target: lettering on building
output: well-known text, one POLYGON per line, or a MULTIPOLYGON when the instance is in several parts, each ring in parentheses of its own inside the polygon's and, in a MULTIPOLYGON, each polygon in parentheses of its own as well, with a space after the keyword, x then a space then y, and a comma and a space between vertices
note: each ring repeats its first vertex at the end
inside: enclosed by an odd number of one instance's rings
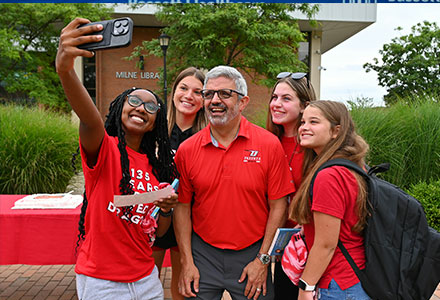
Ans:
POLYGON ((120 72, 116 71, 115 74, 116 79, 145 79, 150 80, 160 79, 160 76, 158 72, 139 72, 135 71, 135 72, 122 71, 120 72))

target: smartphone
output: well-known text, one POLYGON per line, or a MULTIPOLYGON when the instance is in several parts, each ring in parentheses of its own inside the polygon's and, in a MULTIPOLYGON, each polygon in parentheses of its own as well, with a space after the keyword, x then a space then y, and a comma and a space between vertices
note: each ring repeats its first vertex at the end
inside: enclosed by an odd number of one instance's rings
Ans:
POLYGON ((125 47, 131 44, 132 39, 133 27, 133 22, 130 17, 117 18, 119 19, 108 20, 84 24, 78 27, 90 26, 97 24, 102 24, 104 28, 100 31, 96 31, 88 35, 97 35, 101 34, 103 37, 102 41, 83 44, 78 46, 78 48, 91 51, 113 48, 125 47))

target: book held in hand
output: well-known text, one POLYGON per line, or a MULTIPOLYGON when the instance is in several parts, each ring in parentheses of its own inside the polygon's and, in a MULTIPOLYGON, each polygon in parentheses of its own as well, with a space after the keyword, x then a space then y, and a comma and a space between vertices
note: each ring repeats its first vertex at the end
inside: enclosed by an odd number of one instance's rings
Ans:
POLYGON ((274 256, 278 255, 282 255, 284 249, 289 242, 293 234, 294 234, 300 231, 300 228, 278 228, 268 252, 269 255, 274 256))

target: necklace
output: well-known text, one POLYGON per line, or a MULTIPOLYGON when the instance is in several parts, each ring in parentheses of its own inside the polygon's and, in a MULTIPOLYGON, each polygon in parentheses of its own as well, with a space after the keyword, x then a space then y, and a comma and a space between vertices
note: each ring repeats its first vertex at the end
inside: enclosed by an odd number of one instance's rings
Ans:
POLYGON ((289 166, 291 172, 292 170, 291 164, 294 157, 297 152, 298 144, 297 140, 295 146, 295 147, 293 151, 289 160, 289 166))

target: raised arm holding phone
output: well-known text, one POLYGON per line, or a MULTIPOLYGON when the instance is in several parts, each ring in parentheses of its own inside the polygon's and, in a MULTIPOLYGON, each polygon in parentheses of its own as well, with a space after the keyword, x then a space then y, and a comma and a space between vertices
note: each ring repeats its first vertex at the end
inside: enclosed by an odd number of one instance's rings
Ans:
POLYGON ((80 119, 80 145, 85 183, 85 196, 80 218, 79 235, 82 244, 78 249, 78 255, 75 271, 77 275, 77 291, 79 299, 132 299, 133 293, 140 299, 163 299, 163 291, 153 259, 151 246, 154 240, 154 234, 146 234, 141 226, 143 222, 151 226, 154 233, 155 219, 151 219, 151 213, 154 209, 153 203, 160 208, 156 236, 165 233, 170 224, 170 211, 176 204, 177 195, 174 193, 170 196, 151 203, 122 207, 116 207, 113 202, 114 195, 127 195, 157 190, 161 182, 171 183, 177 175, 167 132, 166 116, 161 99, 153 92, 145 89, 133 88, 124 91, 114 99, 104 122, 88 93, 74 71, 74 61, 78 56, 93 57, 93 52, 78 48, 80 45, 102 41, 103 36, 91 34, 103 30, 103 24, 79 27, 88 24, 89 20, 78 18, 69 23, 62 31, 56 61, 56 68, 69 103, 80 119))

